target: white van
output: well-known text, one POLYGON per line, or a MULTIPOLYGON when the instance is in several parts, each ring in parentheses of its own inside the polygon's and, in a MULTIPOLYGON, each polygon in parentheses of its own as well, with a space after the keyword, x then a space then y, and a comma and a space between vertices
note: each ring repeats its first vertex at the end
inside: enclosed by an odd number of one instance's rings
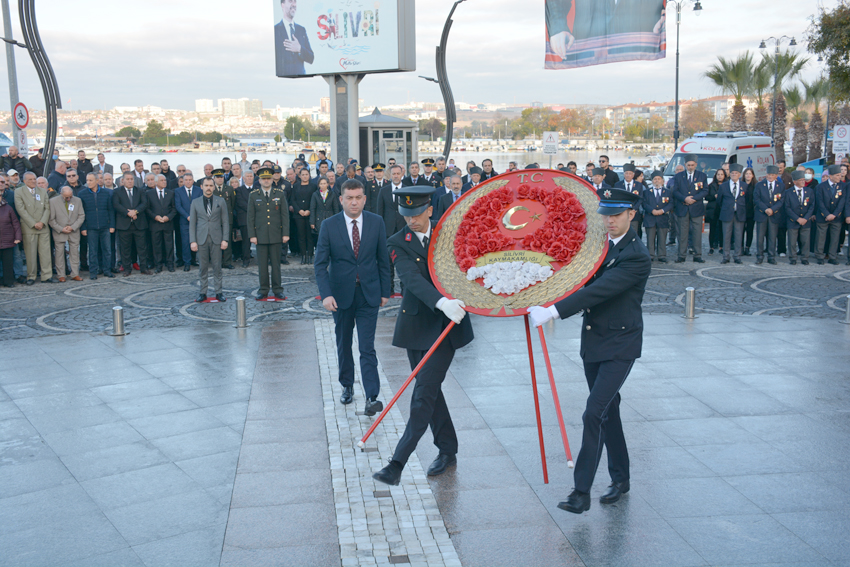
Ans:
POLYGON ((741 132, 701 132, 686 140, 681 144, 668 163, 665 172, 665 182, 673 176, 678 165, 684 165, 686 154, 694 154, 698 156, 697 169, 704 172, 710 181, 723 163, 738 163, 746 167, 752 167, 758 180, 766 178, 766 166, 775 164, 775 148, 771 138, 760 133, 740 131, 741 132))

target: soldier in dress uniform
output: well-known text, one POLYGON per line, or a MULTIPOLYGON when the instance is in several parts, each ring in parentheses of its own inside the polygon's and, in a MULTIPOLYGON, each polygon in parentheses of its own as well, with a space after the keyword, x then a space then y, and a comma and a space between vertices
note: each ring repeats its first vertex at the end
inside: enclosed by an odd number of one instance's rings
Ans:
POLYGON ((805 171, 794 171, 791 175, 793 185, 787 190, 783 199, 785 208, 787 235, 787 250, 790 264, 794 266, 797 262, 797 245, 799 237, 802 258, 801 263, 807 266, 809 262, 811 227, 816 216, 814 189, 806 186, 805 171))
MULTIPOLYGON (((633 163, 628 163, 623 165, 624 179, 615 183, 614 188, 624 189, 637 195, 642 199, 644 187, 643 184, 635 180, 636 168, 633 163)), ((632 221, 631 228, 640 236, 640 228, 643 217, 642 211, 638 210, 635 215, 632 221)))
POLYGON ((766 250, 769 264, 776 264, 778 229, 785 224, 784 204, 783 200, 785 189, 782 179, 778 177, 779 167, 771 165, 766 168, 767 178, 756 184, 754 200, 754 216, 757 226, 756 264, 762 264, 765 253, 765 239, 767 243, 766 250))
POLYGON ((581 355, 590 392, 583 417, 584 427, 581 448, 575 463, 575 488, 559 508, 578 514, 590 509, 590 490, 605 446, 608 457, 608 469, 613 481, 599 500, 604 504, 614 503, 630 489, 629 459, 619 409, 621 397, 619 392, 635 361, 641 354, 643 326, 641 304, 651 267, 649 252, 630 225, 638 199, 637 195, 623 190, 610 189, 603 192, 597 213, 604 215, 608 232, 608 251, 602 266, 582 289, 549 307, 533 307, 528 310, 531 322, 536 327, 552 319, 564 319, 582 311, 581 355))
POLYGON ((390 238, 387 243, 391 262, 395 265, 403 286, 403 296, 392 342, 395 347, 406 348, 411 369, 415 368, 451 321, 456 324, 418 373, 411 399, 409 420, 390 463, 372 476, 375 480, 391 485, 398 485, 405 464, 421 438, 430 425, 439 454, 426 473, 432 476, 442 474, 450 466, 456 464, 458 440, 441 387, 456 350, 473 341, 473 330, 462 301, 444 297, 432 283, 427 260, 432 228, 435 224, 431 219, 431 186, 416 186, 397 189, 394 193, 398 200, 398 209, 406 221, 406 226, 390 238))
POLYGON ((443 185, 441 177, 436 174, 433 169, 436 161, 432 158, 426 158, 420 161, 424 167, 424 172, 423 177, 426 183, 430 185, 436 189, 442 187, 443 185))
MULTIPOLYGON (((229 184, 225 182, 226 170, 221 168, 212 170, 212 176, 214 183, 214 195, 218 196, 223 198, 226 204, 229 221, 228 225, 232 227, 234 224, 234 215, 236 200, 236 195, 235 191, 229 184)), ((232 240, 232 231, 226 236, 228 243, 228 247, 222 253, 222 268, 229 269, 233 269, 232 258, 233 253, 232 250, 233 245, 232 240)))
POLYGON ((841 165, 832 165, 828 167, 829 179, 816 187, 817 232, 817 241, 815 251, 818 264, 824 264, 825 257, 829 264, 839 265, 838 258, 839 236, 841 230, 846 197, 845 190, 846 185, 842 181, 841 165), (824 250, 828 232, 829 240, 828 250, 824 250))
POLYGON ((276 300, 285 300, 281 283, 280 258, 282 245, 289 241, 289 212, 285 194, 282 190, 272 188, 273 169, 268 167, 259 169, 260 187, 249 194, 247 227, 249 242, 256 244, 260 286, 256 300, 262 300, 269 294, 270 286, 276 300), (269 265, 271 265, 271 287, 269 284, 269 265))
POLYGON ((741 258, 743 243, 743 235, 746 224, 746 194, 748 190, 748 186, 741 177, 744 167, 740 164, 734 163, 729 165, 730 178, 722 184, 718 192, 717 203, 718 215, 723 227, 723 250, 724 256, 720 264, 728 264, 732 254, 736 264, 742 264, 741 258))
POLYGON ((370 181, 367 174, 367 182, 365 188, 367 198, 366 211, 377 214, 378 204, 381 190, 384 186, 389 184, 388 180, 383 179, 383 174, 386 166, 382 163, 376 163, 371 166, 375 176, 370 181))

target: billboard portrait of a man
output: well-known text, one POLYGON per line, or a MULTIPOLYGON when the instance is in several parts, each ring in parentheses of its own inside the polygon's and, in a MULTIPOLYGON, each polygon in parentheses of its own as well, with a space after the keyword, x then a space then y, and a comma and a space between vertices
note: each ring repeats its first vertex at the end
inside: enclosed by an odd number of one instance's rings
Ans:
POLYGON ((652 60, 664 58, 666 49, 665 0, 546 0, 545 7, 547 38, 545 69, 563 69, 630 60, 652 60))
POLYGON ((283 15, 281 20, 274 25, 275 36, 276 76, 306 75, 305 64, 313 64, 314 56, 305 27, 294 22, 297 9, 297 0, 280 0, 280 4, 283 15))

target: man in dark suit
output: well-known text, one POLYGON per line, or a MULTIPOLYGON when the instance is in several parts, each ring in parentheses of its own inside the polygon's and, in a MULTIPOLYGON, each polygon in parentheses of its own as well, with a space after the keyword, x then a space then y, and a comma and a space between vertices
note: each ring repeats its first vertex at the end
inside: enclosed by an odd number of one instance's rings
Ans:
MULTIPOLYGON (((616 181, 613 187, 623 189, 638 195, 642 200, 644 188, 643 184, 634 180, 636 172, 636 166, 632 163, 628 163, 623 165, 624 179, 616 181)), ((641 232, 640 227, 643 218, 642 210, 638 210, 635 215, 632 221, 631 228, 640 236, 641 232)))
POLYGON ((113 207, 116 216, 115 225, 118 234, 124 271, 124 277, 130 276, 133 268, 132 246, 134 242, 142 274, 151 275, 145 264, 147 256, 146 233, 148 227, 146 215, 147 200, 143 189, 136 187, 134 174, 127 172, 122 178, 123 186, 116 189, 113 194, 113 207))
POLYGON ((574 476, 575 488, 559 508, 578 514, 590 509, 590 490, 605 446, 608 457, 608 467, 612 482, 599 501, 604 504, 616 502, 630 489, 629 459, 619 409, 621 398, 619 392, 635 361, 641 354, 643 328, 641 303, 651 268, 650 254, 629 225, 639 196, 619 189, 609 189, 601 197, 598 213, 606 216, 608 235, 608 252, 602 266, 585 286, 568 297, 549 307, 532 307, 527 311, 535 328, 552 319, 565 319, 579 312, 584 311, 580 351, 590 392, 583 417, 584 426, 581 449, 576 459, 574 476))
POLYGON ((427 186, 396 189, 400 213, 404 216, 407 226, 392 236, 387 243, 391 260, 396 266, 403 285, 403 298, 396 322, 392 345, 406 349, 411 369, 415 368, 451 321, 456 324, 418 373, 412 395, 408 423, 389 464, 372 476, 375 480, 391 485, 398 485, 404 466, 424 433, 430 426, 439 454, 426 473, 432 476, 442 474, 450 466, 456 464, 458 440, 441 387, 456 350, 473 341, 473 330, 462 301, 444 297, 432 283, 427 260, 432 228, 431 187, 427 186))
POLYGON ((470 190, 477 186, 481 181, 482 169, 476 166, 473 166, 468 169, 468 177, 469 181, 465 182, 462 189, 464 193, 465 192, 470 190))
POLYGON ((412 162, 409 167, 409 175, 403 179, 403 186, 407 187, 409 186, 422 185, 426 185, 431 186, 420 173, 420 167, 418 162, 412 162))
POLYGON ((230 231, 229 213, 224 199, 214 194, 214 184, 211 178, 205 178, 202 183, 203 195, 192 202, 190 213, 190 228, 189 232, 190 246, 193 251, 197 252, 200 263, 199 275, 200 279, 200 294, 195 301, 200 303, 207 299, 208 283, 208 269, 212 267, 216 301, 224 302, 223 289, 222 262, 222 251, 228 247, 227 236, 230 231))
POLYGON ((780 226, 784 226, 785 220, 783 200, 785 189, 782 179, 778 177, 778 166, 767 166, 767 178, 757 183, 753 200, 754 204, 754 218, 757 228, 756 264, 762 264, 765 252, 765 238, 767 242, 766 250, 769 264, 776 264, 777 244, 778 231, 780 226))
POLYGON ((147 205, 146 210, 150 225, 151 238, 153 247, 153 253, 156 273, 161 273, 164 266, 170 272, 174 272, 173 220, 177 213, 174 200, 174 191, 167 188, 168 180, 165 175, 159 173, 156 177, 156 187, 147 191, 147 205))
POLYGON ((283 19, 274 26, 276 63, 277 76, 283 76, 302 75, 306 74, 305 64, 312 64, 314 60, 314 54, 310 46, 306 30, 303 26, 294 23, 294 19, 297 8, 297 0, 281 0, 281 7, 283 14, 283 19))
POLYGON ((653 186, 643 191, 642 206, 644 214, 643 222, 647 237, 647 247, 652 260, 657 260, 662 263, 666 263, 666 241, 669 228, 669 213, 673 207, 673 200, 670 190, 665 187, 663 174, 662 170, 651 173, 653 186))
POLYGON ((673 195, 675 202, 675 213, 678 220, 678 238, 679 242, 677 263, 683 263, 687 257, 689 237, 693 245, 693 262, 704 263, 702 256, 702 234, 705 211, 704 199, 708 194, 708 181, 705 173, 697 170, 697 156, 689 153, 685 158, 685 170, 675 175, 673 179, 673 195))
MULTIPOLYGON (((400 230, 404 229, 405 223, 404 218, 399 214, 397 201, 394 192, 403 186, 403 174, 404 170, 401 165, 393 165, 390 169, 391 182, 383 187, 380 191, 377 207, 375 212, 383 219, 388 238, 400 230)), ((390 264, 390 272, 392 285, 394 290, 394 265, 390 264)))
POLYGON ((374 339, 379 308, 385 306, 391 294, 391 285, 385 228, 381 217, 364 210, 367 200, 363 187, 358 180, 346 180, 341 187, 340 202, 344 210, 321 223, 316 251, 314 267, 316 280, 325 309, 332 312, 334 317, 339 371, 339 381, 343 388, 341 404, 352 403, 355 371, 352 349, 353 332, 356 323, 359 344, 362 381, 366 397, 365 414, 371 416, 383 410, 383 404, 377 400, 380 388, 374 339))
POLYGON ((817 237, 815 252, 818 264, 824 264, 824 257, 831 264, 838 265, 838 251, 839 237, 842 227, 842 220, 846 197, 845 192, 846 184, 842 182, 842 174, 840 165, 832 165, 828 167, 829 179, 816 187, 817 237), (827 234, 829 234, 829 249, 825 251, 827 234))
POLYGON ((457 200, 469 190, 463 190, 463 185, 460 175, 452 174, 444 178, 446 185, 449 190, 439 198, 433 217, 435 220, 439 220, 451 206, 457 200))
POLYGON ((175 207, 179 215, 179 220, 181 235, 181 250, 177 252, 180 253, 183 261, 183 271, 188 272, 192 263, 192 253, 190 245, 189 236, 191 205, 192 201, 202 195, 201 188, 194 184, 193 173, 186 171, 180 179, 181 185, 174 191, 175 197, 175 207))
POLYGON ((233 243, 239 248, 239 255, 242 259, 242 267, 248 267, 251 257, 251 252, 250 243, 247 239, 247 213, 250 194, 255 188, 254 175, 250 169, 243 173, 243 184, 235 190, 234 214, 236 229, 240 231, 241 241, 233 243))
POLYGON ((811 227, 816 216, 814 189, 806 186, 805 171, 794 171, 791 175, 793 185, 786 191, 783 199, 785 208, 787 235, 787 249, 790 265, 797 265, 797 243, 799 238, 801 253, 801 263, 807 266, 809 262, 811 227))
POLYGON ((720 264, 729 264, 730 254, 734 257, 734 261, 737 265, 742 263, 741 259, 743 243, 743 234, 746 223, 746 199, 747 185, 741 178, 743 166, 737 163, 729 164, 730 179, 724 182, 719 189, 717 200, 718 216, 723 228, 723 248, 724 256, 720 264))
POLYGON ((605 170, 602 168, 591 168, 591 178, 590 180, 594 190, 601 196, 603 190, 613 188, 612 186, 605 182, 605 170))

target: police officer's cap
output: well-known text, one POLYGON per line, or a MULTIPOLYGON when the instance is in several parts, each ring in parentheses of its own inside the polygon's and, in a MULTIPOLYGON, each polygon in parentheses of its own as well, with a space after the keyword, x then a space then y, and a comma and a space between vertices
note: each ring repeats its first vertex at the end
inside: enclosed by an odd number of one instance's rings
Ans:
POLYGON ((634 164, 628 163, 624 165, 623 166, 623 171, 626 172, 628 171, 635 172, 636 168, 634 164))
POLYGON ((382 163, 376 163, 372 165, 373 170, 376 171, 383 171, 386 169, 386 165, 382 163))
POLYGON ((217 168, 219 169, 213 169, 210 175, 214 177, 219 176, 224 176, 225 174, 225 170, 221 168, 217 168))
POLYGON ((634 208, 640 199, 640 196, 622 189, 607 188, 599 193, 600 202, 597 213, 603 215, 616 215, 630 209, 634 208))
POLYGON ((414 217, 424 212, 431 204, 431 199, 434 192, 434 188, 430 186, 421 185, 419 186, 407 186, 393 190, 393 194, 397 196, 398 210, 401 215, 407 217, 414 217))
POLYGON ((685 157, 685 163, 692 162, 696 163, 698 160, 698 156, 695 154, 687 154, 685 157))
POLYGON ((804 180, 806 175, 805 171, 795 171, 791 173, 792 179, 792 180, 796 181, 797 180, 804 180))
POLYGON ((475 174, 479 174, 479 175, 483 173, 483 171, 480 167, 472 166, 468 171, 469 175, 475 174))
POLYGON ((729 165, 729 169, 730 173, 733 172, 743 173, 744 168, 741 164, 735 163, 729 165))
POLYGON ((434 166, 436 162, 433 158, 426 158, 422 160, 421 159, 421 163, 426 166, 434 166))
POLYGON ((282 168, 278 165, 274 165, 272 169, 273 171, 273 173, 282 173, 282 168))
POLYGON ((772 165, 768 165, 766 168, 766 173, 769 174, 774 174, 778 175, 779 174, 779 170, 778 166, 772 165))
POLYGON ((662 171, 658 170, 654 171, 653 171, 650 177, 653 179, 656 177, 664 177, 664 173, 662 171))
POLYGON ((599 175, 600 176, 605 176, 605 170, 601 168, 593 168, 591 174, 593 176, 599 175))
POLYGON ((260 179, 269 179, 273 177, 274 173, 274 169, 270 167, 264 167, 259 169, 257 173, 260 179))
POLYGON ((839 174, 841 173, 841 169, 840 165, 835 164, 830 166, 829 166, 827 170, 829 175, 834 175, 839 174))

